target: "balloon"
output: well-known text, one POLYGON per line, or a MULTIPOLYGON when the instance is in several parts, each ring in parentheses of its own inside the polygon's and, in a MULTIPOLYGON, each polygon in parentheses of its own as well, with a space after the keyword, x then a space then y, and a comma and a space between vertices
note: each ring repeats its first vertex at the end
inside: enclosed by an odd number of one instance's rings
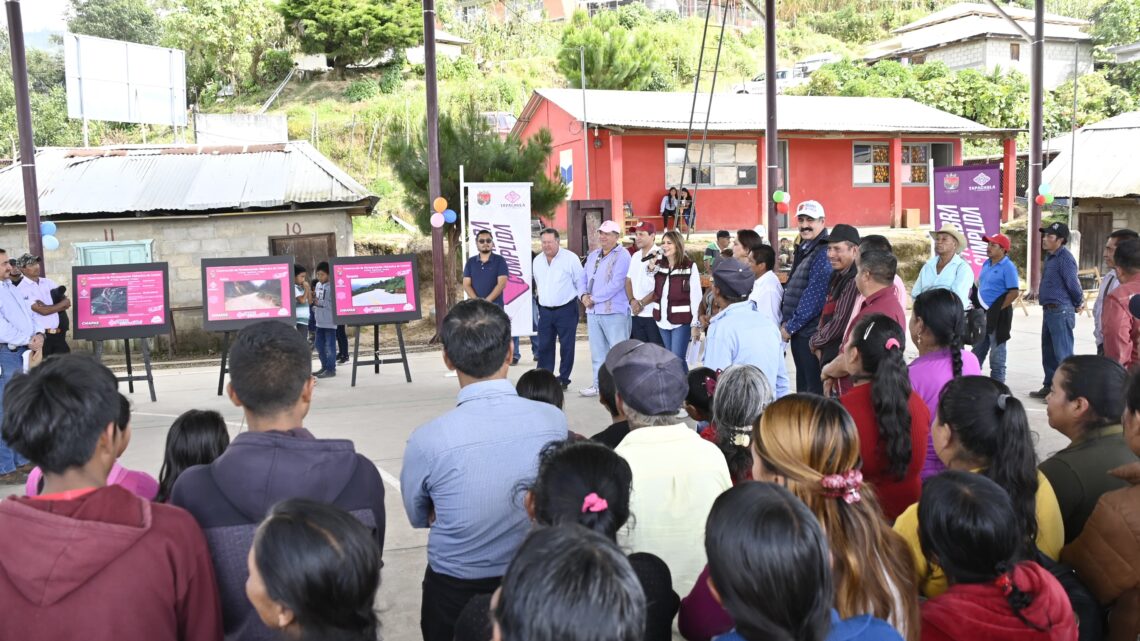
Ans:
POLYGON ((790 209, 789 203, 785 202, 777 202, 777 209, 778 213, 783 214, 787 214, 790 209))
POLYGON ((1044 205, 1048 202, 1045 196, 1039 194, 1039 195, 1035 197, 1035 203, 1038 205, 1044 205))
POLYGON ((773 200, 778 203, 782 203, 787 202, 788 198, 788 194, 781 190, 777 190, 773 195, 773 200))
POLYGON ((433 228, 440 228, 444 223, 444 218, 443 214, 439 213, 433 213, 430 219, 430 223, 433 228))
POLYGON ((449 224, 455 223, 457 219, 457 215, 455 211, 451 209, 448 209, 443 212, 443 217, 445 222, 449 224))
POLYGON ((443 213, 447 208, 447 201, 442 197, 438 197, 433 200, 433 210, 438 213, 443 213))
POLYGON ((42 245, 45 250, 52 251, 57 250, 60 246, 60 241, 56 236, 52 235, 44 235, 42 238, 42 245))
POLYGON ((1047 196, 1051 194, 1052 190, 1051 186, 1047 183, 1042 183, 1039 187, 1038 191, 1040 195, 1044 195, 1047 196))
POLYGON ((1055 197, 1051 194, 1046 194, 1048 195, 1045 195, 1046 204, 1052 204, 1054 201, 1055 197))
POLYGON ((42 236, 48 236, 53 235, 57 232, 57 227, 55 223, 51 221, 45 221, 41 223, 40 229, 42 236))

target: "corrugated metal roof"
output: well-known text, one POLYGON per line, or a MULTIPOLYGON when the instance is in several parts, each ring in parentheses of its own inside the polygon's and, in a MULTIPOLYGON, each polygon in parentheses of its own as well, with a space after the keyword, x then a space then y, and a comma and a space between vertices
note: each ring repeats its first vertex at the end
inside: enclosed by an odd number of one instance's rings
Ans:
MULTIPOLYGON (((370 210, 378 199, 304 140, 286 143, 242 146, 137 146, 82 149, 46 148, 37 151, 36 158, 41 214, 45 216, 153 212, 189 212, 328 205, 360 205, 370 210)), ((0 217, 24 216, 21 168, 15 166, 0 170, 0 217)))
MULTIPOLYGON (((971 15, 991 16, 1001 18, 999 14, 991 5, 984 3, 959 3, 944 8, 893 30, 894 34, 917 30, 934 24, 948 21, 971 15)), ((1002 8, 1009 16, 1020 22, 1026 21, 1032 24, 1035 16, 1033 10, 1013 5, 1007 5, 1002 8)), ((1046 23, 1084 26, 1092 24, 1089 21, 1046 12, 1045 17, 1046 23)))
MULTIPOLYGON (((905 133, 984 134, 997 132, 973 121, 906 99, 859 97, 781 96, 776 99, 780 131, 855 133, 905 133)), ((684 131, 689 127, 693 96, 691 92, 649 92, 598 90, 586 90, 587 122, 601 126, 684 131)), ((766 124, 766 98, 762 95, 719 93, 714 95, 709 123, 709 131, 764 131, 766 124)), ((549 100, 577 120, 582 120, 582 91, 575 89, 536 89, 515 128, 520 132, 541 99, 549 100)), ((698 112, 708 106, 708 93, 698 97, 698 112)), ((704 120, 694 123, 694 130, 700 132, 704 120)))
POLYGON ((1059 156, 1043 171, 1042 181, 1052 186, 1054 195, 1058 197, 1095 198, 1107 198, 1140 196, 1140 167, 1134 161, 1136 149, 1140 148, 1140 111, 1127 113, 1083 128, 1076 133, 1075 159, 1069 148, 1065 148, 1059 156), (1070 166, 1074 167, 1072 184, 1070 184, 1070 166))

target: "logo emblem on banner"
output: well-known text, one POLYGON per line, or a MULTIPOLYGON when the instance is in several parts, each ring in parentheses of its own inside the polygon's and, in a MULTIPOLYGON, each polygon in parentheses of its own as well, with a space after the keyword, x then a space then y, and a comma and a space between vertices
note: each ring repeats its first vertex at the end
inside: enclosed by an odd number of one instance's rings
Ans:
POLYGON ((485 206, 491 203, 491 195, 489 191, 480 191, 477 195, 477 201, 479 205, 485 206))
POLYGON ((517 192, 511 191, 506 194, 505 198, 509 203, 514 204, 518 202, 521 197, 517 192))
POLYGON ((944 176, 943 183, 946 191, 955 191, 959 188, 960 180, 959 175, 951 173, 944 176))
POLYGON ((979 173, 974 177, 973 182, 980 187, 987 185, 991 180, 987 175, 983 173, 979 173))

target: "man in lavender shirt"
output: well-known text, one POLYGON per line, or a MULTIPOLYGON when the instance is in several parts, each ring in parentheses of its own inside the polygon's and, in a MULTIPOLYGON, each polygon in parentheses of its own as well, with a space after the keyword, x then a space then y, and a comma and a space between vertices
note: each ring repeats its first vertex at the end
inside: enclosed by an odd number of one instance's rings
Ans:
POLYGON ((626 295, 625 282, 631 260, 630 254, 620 247, 621 228, 616 222, 609 220, 603 222, 597 231, 599 248, 591 252, 587 257, 578 289, 579 297, 586 309, 588 334, 592 363, 592 385, 579 391, 582 396, 596 396, 598 372, 611 348, 630 337, 632 323, 629 300, 626 295))

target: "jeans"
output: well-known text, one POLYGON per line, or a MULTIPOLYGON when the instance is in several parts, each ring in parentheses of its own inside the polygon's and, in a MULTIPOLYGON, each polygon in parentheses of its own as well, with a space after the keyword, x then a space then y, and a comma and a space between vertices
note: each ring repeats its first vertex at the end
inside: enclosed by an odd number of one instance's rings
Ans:
POLYGON ((796 388, 797 393, 813 393, 822 395, 823 389, 821 376, 822 372, 822 367, 809 345, 812 335, 801 332, 792 336, 790 344, 797 375, 796 388))
MULTIPOLYGON (((27 348, 22 348, 14 352, 3 346, 0 350, 0 404, 2 404, 4 388, 12 377, 23 368, 22 354, 27 348)), ((27 464, 28 460, 8 447, 0 437, 0 474, 6 474, 14 471, 17 467, 27 464)))
POLYGON ((688 371, 688 367, 686 359, 687 352, 691 337, 691 327, 687 325, 681 325, 673 329, 666 329, 658 328, 664 347, 670 351, 682 361, 686 372, 688 371))
POLYGON ((316 330, 316 338, 315 343, 322 371, 336 372, 336 332, 335 328, 322 328, 318 327, 316 330))
POLYGON ((554 308, 542 308, 539 316, 537 334, 538 343, 537 352, 537 368, 554 372, 556 342, 560 347, 560 352, 558 376, 563 385, 569 385, 571 372, 573 367, 576 331, 579 319, 578 300, 573 300, 565 305, 554 308))
POLYGON ((655 321, 652 317, 639 317, 632 317, 631 333, 630 338, 653 344, 664 346, 661 333, 655 321))
POLYGON ((336 328, 336 358, 341 359, 346 359, 349 357, 348 350, 348 339, 345 325, 338 325, 336 328))
POLYGON ((592 385, 596 388, 598 372, 608 353, 615 345, 630 338, 631 326, 631 317, 627 314, 587 314, 588 338, 591 352, 592 368, 592 385))
POLYGON ((1073 354, 1074 342, 1075 310, 1071 305, 1062 304, 1054 306, 1046 306, 1044 310, 1041 338, 1042 359, 1044 372, 1043 387, 1047 388, 1051 386, 1053 376, 1060 363, 1073 354))
POLYGON ((998 343, 996 339, 996 334, 987 334, 977 344, 973 346, 972 351, 979 361, 979 365, 983 365, 988 353, 990 357, 990 375, 994 380, 1004 383, 1006 376, 1006 366, 1007 346, 1006 342, 998 343))
POLYGON ((513 359, 518 361, 521 357, 520 348, 520 337, 516 336, 512 338, 513 348, 513 359))

